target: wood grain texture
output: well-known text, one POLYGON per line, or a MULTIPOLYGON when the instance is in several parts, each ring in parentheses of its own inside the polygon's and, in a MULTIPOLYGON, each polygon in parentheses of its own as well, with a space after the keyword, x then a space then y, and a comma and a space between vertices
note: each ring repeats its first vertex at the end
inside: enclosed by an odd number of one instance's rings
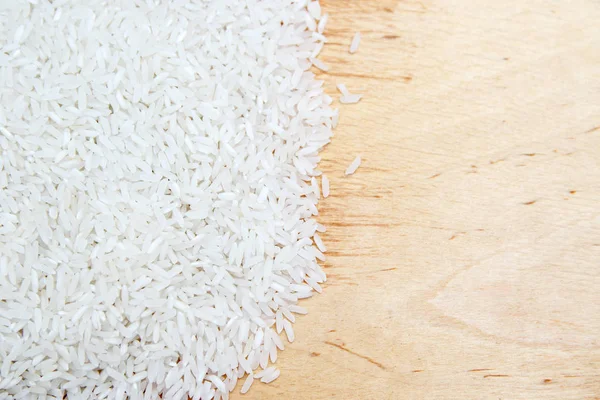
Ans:
POLYGON ((330 41, 321 57, 332 69, 322 76, 328 92, 336 97, 335 83, 345 83, 352 92, 366 94, 360 104, 341 107, 341 119, 333 143, 324 151, 322 168, 331 180, 332 196, 319 204, 321 222, 329 228, 323 238, 330 251, 325 266, 329 279, 323 294, 303 303, 310 311, 295 324, 296 339, 279 357, 280 378, 268 386, 256 382, 248 395, 233 394, 232 399, 600 399, 600 24, 600 2, 593 0, 554 1, 368 0, 328 0, 321 3, 330 16, 327 34, 330 41), (344 178, 343 171, 358 153, 364 162, 355 175, 344 178), (347 54, 353 32, 362 31, 362 42, 357 55, 347 54))

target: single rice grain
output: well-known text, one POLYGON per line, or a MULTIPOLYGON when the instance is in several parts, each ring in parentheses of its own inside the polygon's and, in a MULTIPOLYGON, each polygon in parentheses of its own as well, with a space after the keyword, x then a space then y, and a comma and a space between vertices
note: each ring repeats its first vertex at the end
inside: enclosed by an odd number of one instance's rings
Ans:
POLYGON ((254 380, 254 376, 253 374, 249 374, 245 380, 243 384, 240 392, 243 394, 247 393, 252 385, 254 380))
POLYGON ((338 86, 337 87, 340 92, 343 96, 347 96, 351 94, 350 93, 347 88, 345 84, 341 83, 340 83, 336 85, 338 86))
POLYGON ((322 61, 316 58, 311 58, 310 60, 313 65, 317 68, 325 72, 329 71, 329 67, 322 61))
POLYGON ((311 1, 310 3, 309 1, 307 8, 310 15, 315 19, 320 19, 321 15, 321 7, 318 1, 311 1))
POLYGON ((323 174, 321 178, 322 180, 321 185, 322 183, 322 193, 324 198, 328 198, 330 194, 330 184, 329 180, 327 176, 323 174))
POLYGON ((353 37, 349 50, 350 53, 353 54, 357 52, 360 43, 361 37, 361 33, 357 31, 353 37))
POLYGON ((348 167, 345 172, 345 175, 350 175, 354 174, 359 167, 361 163, 361 159, 360 155, 356 157, 348 167))
POLYGON ((353 104, 357 103, 361 100, 362 96, 363 95, 357 94, 347 94, 349 95, 344 95, 340 97, 340 103, 345 104, 353 104))

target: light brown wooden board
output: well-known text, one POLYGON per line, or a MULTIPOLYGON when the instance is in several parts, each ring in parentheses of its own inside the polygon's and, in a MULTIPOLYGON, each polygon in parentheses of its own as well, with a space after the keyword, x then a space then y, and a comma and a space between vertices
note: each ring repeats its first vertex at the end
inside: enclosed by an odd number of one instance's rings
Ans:
POLYGON ((330 41, 321 57, 332 69, 323 75, 328 93, 338 99, 335 83, 345 83, 352 92, 366 94, 358 105, 341 106, 341 120, 334 139, 323 154, 322 168, 331 180, 332 196, 319 204, 320 220, 329 230, 322 236, 329 250, 325 267, 329 278, 323 294, 303 303, 310 312, 295 323, 296 341, 279 354, 280 378, 268 386, 256 381, 248 395, 233 394, 232 399, 600 399, 600 1, 446 0, 326 0, 322 9, 331 15, 326 33, 330 41), (364 162, 354 176, 344 178, 343 171, 358 153, 364 162), (347 48, 355 31, 363 32, 358 54, 350 55, 347 48))

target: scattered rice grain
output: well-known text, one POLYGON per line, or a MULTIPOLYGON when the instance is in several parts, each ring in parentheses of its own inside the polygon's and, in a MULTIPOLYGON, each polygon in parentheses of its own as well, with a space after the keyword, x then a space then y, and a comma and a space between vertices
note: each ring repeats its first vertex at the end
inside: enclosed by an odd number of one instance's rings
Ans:
POLYGON ((354 54, 358 49, 360 42, 361 38, 361 34, 360 32, 356 32, 352 40, 349 51, 352 54, 354 54))
POLYGON ((350 175, 354 174, 360 165, 361 163, 361 159, 360 155, 356 157, 348 167, 345 172, 345 175, 350 175))

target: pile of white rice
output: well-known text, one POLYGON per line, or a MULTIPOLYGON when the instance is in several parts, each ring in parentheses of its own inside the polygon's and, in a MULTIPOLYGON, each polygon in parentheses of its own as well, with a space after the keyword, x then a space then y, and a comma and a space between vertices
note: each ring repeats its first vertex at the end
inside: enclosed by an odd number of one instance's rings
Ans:
POLYGON ((255 378, 270 383, 280 372, 270 365, 284 346, 278 334, 283 331, 292 342, 294 314, 306 312, 296 303, 319 289, 326 276, 317 263, 324 256, 313 243, 314 234, 324 229, 313 220, 320 189, 309 181, 317 175, 318 151, 329 142, 337 115, 329 106, 331 101, 309 69, 325 42, 319 3, 300 0, 18 0, 0 2, 0 399, 157 399, 225 399, 241 377, 249 373, 244 392, 255 378))

